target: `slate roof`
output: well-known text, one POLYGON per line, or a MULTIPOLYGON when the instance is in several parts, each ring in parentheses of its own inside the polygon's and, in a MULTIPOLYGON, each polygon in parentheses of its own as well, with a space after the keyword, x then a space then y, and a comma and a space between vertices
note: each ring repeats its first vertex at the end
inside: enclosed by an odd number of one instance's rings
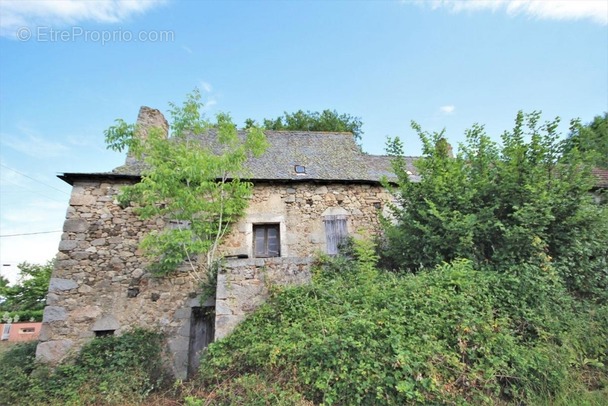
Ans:
POLYGON ((592 170, 592 174, 596 177, 597 181, 595 186, 598 188, 608 188, 608 169, 607 169, 596 168, 592 170))
MULTIPOLYGON (((258 158, 250 158, 246 164, 246 168, 251 175, 252 180, 299 181, 339 181, 376 183, 385 177, 389 180, 397 180, 391 168, 390 156, 368 155, 361 152, 351 133, 341 132, 274 131, 265 131, 269 146, 263 155, 258 158), (296 173, 295 166, 301 166, 305 167, 305 173, 296 173)), ((126 164, 111 172, 116 175, 139 176, 143 168, 141 163, 128 159, 126 164)), ((213 149, 214 132, 210 130, 208 134, 194 137, 200 140, 202 145, 208 145, 213 149)), ((414 158, 405 158, 410 171, 414 174, 415 170, 413 164, 414 158)), ((245 136, 245 131, 238 131, 241 137, 245 136)))

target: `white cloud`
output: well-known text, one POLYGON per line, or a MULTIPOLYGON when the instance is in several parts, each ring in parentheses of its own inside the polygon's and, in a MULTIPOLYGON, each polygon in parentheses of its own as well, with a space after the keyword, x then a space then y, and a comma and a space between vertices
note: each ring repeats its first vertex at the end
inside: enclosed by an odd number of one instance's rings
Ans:
POLYGON ((117 23, 125 20, 134 15, 140 14, 166 1, 164 0, 99 0, 93 1, 71 0, 1 0, 0 5, 0 35, 15 39, 16 30, 22 27, 32 27, 37 25, 50 26, 61 26, 90 21, 102 23, 117 23))
POLYGON ((540 19, 565 20, 569 20, 588 19, 600 24, 608 25, 608 1, 604 0, 429 0, 424 1, 416 1, 417 4, 426 7, 430 6, 433 10, 443 8, 453 12, 490 10, 492 12, 503 11, 510 15, 519 15, 521 14, 540 19))
POLYGON ((455 106, 453 105, 446 105, 440 107, 440 112, 447 115, 454 113, 455 109, 455 106))
POLYGON ((66 154, 69 148, 61 143, 47 140, 25 129, 21 130, 26 133, 25 135, 20 137, 6 134, 1 134, 1 143, 8 147, 32 157, 37 158, 45 158, 58 157, 66 154))
POLYGON ((200 86, 203 91, 207 93, 211 93, 212 91, 212 87, 210 83, 204 81, 200 81, 200 86))

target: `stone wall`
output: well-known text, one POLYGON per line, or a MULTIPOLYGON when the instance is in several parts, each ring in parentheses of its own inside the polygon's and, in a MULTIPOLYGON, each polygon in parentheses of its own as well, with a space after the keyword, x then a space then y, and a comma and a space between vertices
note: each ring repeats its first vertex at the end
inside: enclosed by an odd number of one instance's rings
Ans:
MULTIPOLYGON (((188 369, 188 353, 192 307, 200 307, 199 286, 186 271, 164 278, 154 278, 149 273, 137 245, 148 231, 165 227, 164 221, 141 221, 131 209, 118 206, 116 195, 125 183, 109 179, 105 181, 75 182, 47 298, 37 356, 42 361, 56 363, 98 334, 110 331, 119 334, 134 327, 157 329, 167 337, 170 356, 169 362, 176 377, 184 378, 188 369)), ((221 250, 228 256, 239 256, 247 259, 227 261, 224 271, 218 278, 217 304, 211 301, 204 305, 216 306, 216 337, 223 337, 266 298, 268 283, 302 283, 308 280, 310 258, 327 247, 323 219, 326 213, 338 210, 346 215, 349 232, 371 236, 379 232, 378 213, 390 197, 381 187, 365 184, 347 185, 339 183, 321 185, 307 182, 295 184, 274 183, 257 183, 245 217, 234 227, 221 250), (262 223, 280 224, 281 258, 253 259, 253 226, 262 223)))
POLYGON ((55 266, 50 284, 37 353, 37 357, 43 361, 55 363, 96 335, 96 331, 114 330, 115 335, 134 327, 141 327, 157 329, 166 335, 172 358, 170 362, 176 376, 183 377, 187 368, 187 355, 189 339, 190 317, 192 307, 200 306, 196 283, 184 271, 170 278, 155 278, 148 274, 137 246, 146 232, 163 226, 163 222, 143 222, 128 208, 121 208, 114 199, 122 185, 115 183, 93 182, 88 183, 76 183, 73 188, 55 266))
POLYGON ((327 184, 317 184, 309 182, 300 183, 257 183, 245 216, 234 228, 224 244, 224 252, 228 255, 253 257, 253 224, 278 223, 281 227, 281 257, 308 257, 320 252, 326 252, 326 237, 323 219, 328 210, 339 209, 347 214, 348 231, 352 234, 356 233, 366 237, 372 237, 380 232, 378 213, 385 208, 391 197, 380 185, 331 183, 327 184))
POLYGON ((216 298, 215 339, 221 339, 233 331, 235 327, 259 306, 267 300, 269 293, 269 288, 273 285, 279 285, 302 284, 310 281, 310 268, 313 258, 277 258, 231 259, 226 261, 218 276, 216 298))

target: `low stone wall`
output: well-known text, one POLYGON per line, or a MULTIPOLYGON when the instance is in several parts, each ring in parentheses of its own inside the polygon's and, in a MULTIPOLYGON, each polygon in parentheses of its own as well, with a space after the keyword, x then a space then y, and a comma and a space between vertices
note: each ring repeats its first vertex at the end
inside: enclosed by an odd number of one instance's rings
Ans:
POLYGON ((235 259, 228 260, 218 275, 216 299, 215 340, 223 338, 233 331, 235 327, 257 308, 268 299, 270 286, 275 285, 303 284, 310 282, 312 257, 299 258, 235 259))

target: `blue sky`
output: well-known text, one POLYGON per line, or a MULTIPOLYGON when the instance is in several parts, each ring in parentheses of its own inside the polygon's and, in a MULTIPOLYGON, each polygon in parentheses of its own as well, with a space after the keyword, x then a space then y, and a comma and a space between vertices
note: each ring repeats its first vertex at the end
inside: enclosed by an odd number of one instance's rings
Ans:
POLYGON ((387 1, 143 1, 3 0, 0 4, 0 250, 0 273, 14 281, 18 262, 44 263, 56 254, 71 187, 56 178, 57 173, 108 171, 124 162, 123 155, 105 150, 103 131, 117 118, 134 121, 141 104, 167 111, 169 101, 180 103, 196 86, 202 91, 208 116, 229 111, 239 126, 249 117, 259 120, 302 109, 316 111, 328 108, 360 117, 364 123, 363 148, 367 153, 383 154, 386 136, 401 136, 408 155, 419 155, 421 146, 409 125, 413 119, 430 131, 445 129, 448 139, 456 146, 472 123, 482 123, 494 138, 511 127, 517 110, 541 110, 546 119, 562 116, 565 135, 569 119, 579 117, 585 122, 608 110, 608 4, 605 0, 387 1))

